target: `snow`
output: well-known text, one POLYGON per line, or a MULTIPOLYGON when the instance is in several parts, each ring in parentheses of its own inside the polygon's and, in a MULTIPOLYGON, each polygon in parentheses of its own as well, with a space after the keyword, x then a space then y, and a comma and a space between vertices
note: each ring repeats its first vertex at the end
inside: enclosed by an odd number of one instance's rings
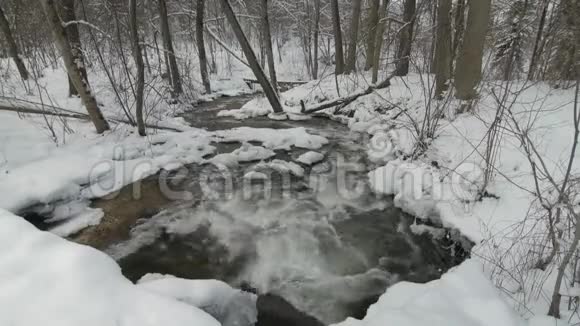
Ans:
POLYGON ((313 151, 309 151, 299 156, 296 160, 298 162, 309 166, 319 162, 323 160, 325 156, 322 154, 318 152, 313 151))
POLYGON ((248 143, 243 143, 241 147, 233 151, 232 154, 236 155, 239 162, 247 162, 263 160, 270 158, 276 155, 274 151, 265 148, 261 146, 255 146, 248 143))
POLYGON ((256 295, 231 288, 230 286, 223 282, 215 280, 193 280, 181 279, 170 275, 148 274, 138 281, 138 287, 154 293, 186 303, 194 307, 198 307, 218 320, 222 326, 253 326, 257 320, 256 295))
POLYGON ((180 133, 160 133, 143 138, 128 133, 122 128, 103 136, 96 136, 55 149, 49 157, 20 164, 0 176, 0 206, 14 213, 35 205, 45 205, 56 201, 65 200, 87 199, 104 196, 120 189, 124 186, 153 174, 163 168, 169 169, 178 167, 185 164, 202 162, 205 155, 213 153, 215 148, 210 145, 211 138, 205 131, 196 129, 180 133))
POLYGON ((295 176, 299 177, 303 177, 305 172, 303 168, 299 165, 295 163, 277 159, 269 162, 261 162, 256 165, 252 168, 256 170, 267 169, 271 169, 280 173, 285 174, 289 173, 295 176))
POLYGON ((423 325, 446 326, 512 326, 525 325, 524 321, 514 312, 500 296, 498 290, 492 286, 482 271, 482 267, 478 263, 468 261, 444 274, 441 279, 424 284, 418 284, 406 282, 400 282, 387 289, 386 293, 380 297, 379 301, 368 309, 367 314, 363 320, 358 320, 351 318, 333 326, 382 326, 386 325, 409 326, 423 325))
POLYGON ((284 129, 254 128, 248 127, 241 127, 232 129, 215 131, 214 133, 221 142, 252 142, 250 141, 262 142, 264 147, 275 150, 278 149, 290 150, 292 146, 309 149, 318 149, 327 144, 328 140, 321 136, 311 134, 303 127, 284 129))
POLYGON ((67 241, 51 233, 39 231, 33 226, 19 217, 0 209, 0 290, 0 325, 25 326, 33 325, 60 326, 86 325, 103 326, 132 326, 136 325, 157 326, 170 324, 177 326, 220 326, 216 320, 198 308, 133 284, 122 276, 119 266, 110 257, 92 248, 67 241))

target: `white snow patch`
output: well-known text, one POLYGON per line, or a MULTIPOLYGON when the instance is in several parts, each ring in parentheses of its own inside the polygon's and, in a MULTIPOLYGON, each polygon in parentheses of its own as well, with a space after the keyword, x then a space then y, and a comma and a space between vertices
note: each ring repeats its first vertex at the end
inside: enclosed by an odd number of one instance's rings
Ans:
POLYGON ((319 162, 323 160, 325 156, 322 154, 318 152, 313 151, 309 151, 309 152, 303 154, 299 156, 296 160, 298 162, 309 166, 319 162))

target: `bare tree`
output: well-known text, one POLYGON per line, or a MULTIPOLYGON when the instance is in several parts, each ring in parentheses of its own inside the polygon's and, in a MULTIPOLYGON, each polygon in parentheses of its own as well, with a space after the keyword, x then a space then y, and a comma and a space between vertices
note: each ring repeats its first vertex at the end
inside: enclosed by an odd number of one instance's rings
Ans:
POLYGON ((334 35, 335 51, 335 60, 336 64, 335 73, 340 74, 344 73, 344 57, 343 48, 342 33, 340 19, 340 15, 338 3, 338 0, 330 0, 332 13, 331 11, 334 35))
POLYGON ((416 4, 416 0, 405 0, 403 17, 404 25, 399 35, 399 42, 396 60, 396 76, 405 76, 408 74, 409 70, 411 51, 413 39, 413 31, 415 18, 416 4))
POLYGON ((320 9, 320 4, 321 0, 314 0, 315 6, 314 21, 313 50, 314 54, 313 55, 312 78, 317 80, 318 76, 319 62, 318 64, 319 56, 319 45, 320 23, 320 18, 321 14, 320 9))
POLYGON ((220 0, 224 12, 227 20, 228 20, 237 38, 248 61, 248 63, 254 74, 264 91, 267 98, 275 113, 283 113, 283 109, 276 92, 268 80, 260 65, 252 48, 242 29, 240 24, 228 0, 220 0))
POLYGON ((205 90, 206 94, 211 94, 211 86, 209 78, 207 69, 208 65, 206 52, 204 38, 204 20, 205 4, 205 0, 197 0, 197 4, 196 23, 196 38, 199 58, 200 70, 202 80, 205 90))
POLYGON ((167 62, 171 83, 173 90, 173 96, 177 96, 183 92, 182 88, 181 79, 175 55, 171 33, 169 25, 168 15, 167 10, 166 0, 158 0, 160 20, 161 30, 167 62))
POLYGON ((130 23, 129 25, 132 44, 133 56, 137 71, 135 98, 135 103, 136 117, 139 136, 146 136, 145 124, 143 114, 144 83, 144 70, 145 70, 139 37, 137 15, 137 0, 129 0, 129 15, 130 23))
POLYGON ((533 80, 535 75, 537 63, 538 61, 538 57, 540 53, 540 45, 542 38, 543 33, 550 0, 542 0, 541 5, 542 7, 539 21, 534 44, 531 56, 530 63, 528 71, 528 77, 527 75, 528 80, 533 80))
POLYGON ((450 19, 451 5, 451 0, 438 0, 437 13, 437 30, 435 62, 436 80, 435 97, 441 97, 448 87, 448 82, 451 77, 452 43, 451 38, 451 23, 450 19))
MULTIPOLYGON (((61 16, 66 25, 67 36, 75 62, 77 62, 82 76, 88 82, 87 74, 79 31, 77 21, 75 10, 75 0, 61 0, 62 16, 61 16)), ((79 94, 69 76, 69 96, 74 96, 79 94)))
POLYGON ((6 43, 8 47, 8 53, 13 59, 15 63, 20 75, 23 80, 27 80, 29 76, 28 71, 25 66, 22 59, 19 54, 18 47, 15 41, 10 28, 9 23, 1 7, 0 8, 0 30, 4 37, 6 43))
POLYGON ((367 54, 365 66, 365 70, 368 70, 372 68, 374 64, 375 48, 377 39, 376 34, 378 30, 379 19, 381 14, 380 10, 381 4, 381 0, 370 0, 370 5, 368 11, 367 41, 367 54))
POLYGON ((458 56, 455 77, 456 98, 463 100, 470 100, 475 98, 477 94, 475 89, 481 79, 482 71, 482 61, 485 39, 488 28, 491 4, 491 0, 468 0, 469 9, 468 16, 465 32, 458 56))
POLYGON ((101 112, 96 100, 89 87, 87 81, 83 78, 78 65, 74 60, 73 54, 67 39, 67 35, 62 22, 57 13, 54 0, 42 0, 41 2, 51 30, 56 44, 60 51, 68 74, 78 92, 96 129, 98 134, 110 129, 108 124, 101 112))
POLYGON ((351 20, 350 31, 350 41, 348 49, 348 55, 347 55, 345 71, 347 74, 355 71, 356 69, 357 44, 358 40, 359 27, 361 12, 362 0, 353 0, 353 8, 351 20))
POLYGON ((458 49, 461 42, 464 31, 465 11, 465 0, 458 0, 455 7, 454 18, 454 28, 452 48, 452 57, 453 55, 452 63, 457 56, 458 49))
POLYGON ((263 41, 267 58, 268 68, 269 73, 270 77, 270 81, 276 92, 278 91, 278 86, 276 74, 274 58, 271 37, 270 27, 268 15, 268 0, 261 0, 261 4, 262 22, 261 24, 263 41))
POLYGON ((383 39, 383 35, 385 31, 385 23, 388 11, 389 0, 382 0, 381 6, 379 10, 379 21, 375 35, 375 49, 373 56, 372 79, 372 83, 376 83, 378 80, 378 74, 382 49, 383 39))

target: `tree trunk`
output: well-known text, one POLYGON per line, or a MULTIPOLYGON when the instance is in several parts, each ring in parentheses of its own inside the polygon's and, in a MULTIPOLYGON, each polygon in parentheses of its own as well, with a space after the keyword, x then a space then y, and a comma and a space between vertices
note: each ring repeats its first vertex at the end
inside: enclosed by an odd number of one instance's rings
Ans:
MULTIPOLYGON (((75 23, 71 23, 66 26, 66 30, 68 42, 69 42, 74 60, 80 64, 78 64, 82 77, 88 82, 87 74, 80 36, 78 25, 75 23)), ((62 14, 62 18, 65 23, 69 22, 73 22, 77 20, 75 10, 75 0, 61 0, 62 14)), ((79 93, 74 86, 70 77, 69 78, 69 96, 78 96, 79 93)))
POLYGON ((108 123, 104 118, 95 98, 90 89, 86 80, 82 76, 79 67, 75 61, 69 44, 67 38, 66 32, 58 15, 55 7, 54 0, 42 0, 41 2, 54 38, 55 42, 61 53, 67 72, 79 94, 96 129, 98 134, 110 129, 108 123))
POLYGON ((465 0, 458 0, 455 10, 454 21, 455 28, 454 32, 452 49, 452 53, 453 57, 452 62, 454 61, 458 53, 459 45, 461 42, 464 31, 465 13, 465 0))
POLYGON ((333 26, 335 47, 335 73, 340 74, 344 73, 344 59, 342 35, 339 9, 338 4, 338 0, 331 0, 331 13, 333 26))
POLYGON ((357 44, 358 40, 359 27, 361 12, 362 0, 353 0, 353 8, 351 20, 350 31, 350 40, 345 70, 347 74, 355 71, 356 69, 357 44))
POLYGON ((143 116, 144 79, 144 65, 138 32, 137 13, 137 0, 129 0, 129 15, 130 23, 129 25, 132 44, 133 56, 137 71, 135 98, 135 103, 136 117, 139 136, 146 136, 145 124, 143 116))
POLYGON ((200 71, 202 80, 206 94, 211 94, 211 86, 207 69, 208 64, 205 45, 204 38, 204 22, 205 0, 197 0, 196 27, 196 37, 199 59, 200 71))
POLYGON ((462 44, 461 45, 457 62, 455 79, 456 97, 462 100, 470 100, 475 98, 477 94, 475 88, 481 80, 482 70, 482 60, 485 41, 488 28, 491 4, 491 0, 469 0, 469 9, 467 22, 462 44))
POLYGON ((274 57, 273 52, 273 47, 271 37, 270 27, 268 15, 268 0, 261 0, 262 4, 262 21, 261 28, 262 26, 263 45, 264 45, 267 58, 268 69, 270 77, 270 81, 272 86, 277 94, 278 90, 278 84, 276 74, 274 57))
POLYGON ((550 0, 544 0, 542 4, 542 10, 539 23, 533 48, 530 63, 530 67, 529 65, 527 80, 534 80, 538 56, 540 55, 539 48, 541 41, 542 37, 549 4, 550 0))
POLYGON ((416 0, 405 0, 404 9, 404 21, 405 25, 402 29, 399 36, 399 43, 396 60, 397 61, 396 70, 396 76, 405 76, 409 73, 410 58, 413 39, 413 27, 415 19, 416 4, 416 0))
POLYGON ((383 0, 380 8, 379 15, 378 23, 375 35, 375 47, 373 55, 372 76, 372 84, 376 83, 378 80, 378 74, 380 66, 380 61, 382 49, 383 40, 383 36, 385 31, 385 22, 388 12, 388 8, 389 0, 383 0))
POLYGON ((313 52, 314 52, 313 56, 312 79, 318 79, 319 59, 319 44, 320 22, 320 0, 314 0, 315 4, 315 12, 314 31, 313 52))
POLYGON ((276 92, 268 80, 265 74, 259 64, 255 54, 239 23, 233 10, 228 0, 220 0, 224 13, 232 28, 239 42, 251 68, 254 74, 264 91, 267 98, 275 113, 282 113, 283 111, 282 106, 279 100, 276 92))
POLYGON ((182 87, 180 75, 174 51, 172 39, 169 24, 167 11, 166 0, 158 0, 159 8, 161 30, 163 41, 165 53, 169 70, 169 72, 172 88, 173 86, 173 96, 176 97, 182 93, 182 87))
POLYGON ((16 43, 13 37, 9 24, 1 7, 0 8, 0 30, 8 47, 8 53, 13 59, 15 63, 20 75, 23 80, 27 80, 29 78, 29 74, 19 54, 18 48, 16 43))
POLYGON ((374 63, 375 50, 378 30, 379 19, 382 12, 380 10, 381 4, 381 0, 370 0, 369 12, 368 16, 367 39, 367 54, 365 68, 367 71, 373 67, 374 63))
POLYGON ((451 29, 450 13, 451 9, 451 0, 438 0, 437 13, 437 31, 435 63, 436 79, 435 97, 441 97, 448 87, 448 82, 451 76, 451 62, 452 58, 451 29))

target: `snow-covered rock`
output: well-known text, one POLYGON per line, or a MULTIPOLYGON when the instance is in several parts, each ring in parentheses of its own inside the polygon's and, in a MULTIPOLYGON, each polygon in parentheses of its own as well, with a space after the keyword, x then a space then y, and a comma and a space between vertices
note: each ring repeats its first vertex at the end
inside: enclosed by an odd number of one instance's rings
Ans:
POLYGON ((299 156, 296 160, 298 162, 307 165, 312 165, 321 161, 324 159, 324 154, 322 154, 318 152, 313 151, 309 151, 309 152, 303 154, 299 156))

